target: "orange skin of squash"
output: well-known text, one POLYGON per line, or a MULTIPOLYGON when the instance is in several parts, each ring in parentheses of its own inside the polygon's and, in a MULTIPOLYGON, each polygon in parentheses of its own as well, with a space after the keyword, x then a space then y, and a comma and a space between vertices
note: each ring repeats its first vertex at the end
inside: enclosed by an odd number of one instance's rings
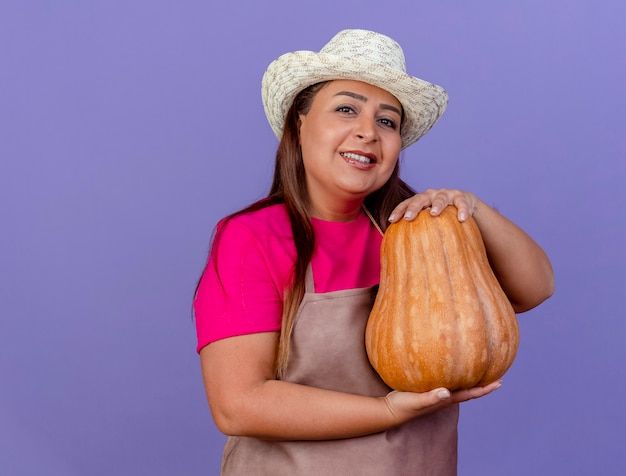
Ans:
POLYGON ((378 293, 366 327, 366 349, 371 364, 386 384, 394 390, 420 393, 443 387, 452 391, 486 385, 501 378, 513 363, 519 344, 519 331, 515 312, 490 267, 480 231, 473 217, 460 223, 455 207, 449 206, 438 216, 431 216, 428 210, 422 210, 413 221, 402 220, 389 226, 384 236, 381 248, 381 278, 378 293))

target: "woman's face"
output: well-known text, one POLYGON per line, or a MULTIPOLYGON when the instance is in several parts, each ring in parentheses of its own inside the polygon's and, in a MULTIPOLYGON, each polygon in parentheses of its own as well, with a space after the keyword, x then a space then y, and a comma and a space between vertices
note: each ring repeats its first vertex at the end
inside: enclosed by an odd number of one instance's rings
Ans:
POLYGON ((401 120, 401 105, 393 95, 377 87, 362 82, 347 80, 336 80, 326 84, 317 92, 308 114, 299 116, 300 122, 299 133, 309 195, 314 215, 322 215, 327 211, 359 207, 366 196, 382 187, 392 174, 401 150, 400 124, 401 120))

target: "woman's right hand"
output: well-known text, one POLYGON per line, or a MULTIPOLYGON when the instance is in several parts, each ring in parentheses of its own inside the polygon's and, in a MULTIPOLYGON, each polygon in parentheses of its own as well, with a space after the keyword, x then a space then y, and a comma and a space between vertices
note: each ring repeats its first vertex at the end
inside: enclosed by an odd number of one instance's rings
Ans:
POLYGON ((325 440, 356 437, 381 432, 413 418, 452 404, 484 396, 499 387, 499 381, 485 387, 453 392, 440 388, 426 393, 393 392, 382 398, 368 397, 312 387, 274 379, 274 361, 278 340, 278 332, 265 332, 221 339, 206 346, 199 352, 208 401, 217 427, 227 435, 246 436, 267 439, 296 440, 325 440))
POLYGON ((452 404, 458 403, 482 397, 500 388, 502 382, 499 380, 485 386, 451 392, 445 388, 439 388, 423 393, 419 393, 392 391, 383 398, 390 412, 399 424, 404 422, 412 418, 417 417, 452 404))

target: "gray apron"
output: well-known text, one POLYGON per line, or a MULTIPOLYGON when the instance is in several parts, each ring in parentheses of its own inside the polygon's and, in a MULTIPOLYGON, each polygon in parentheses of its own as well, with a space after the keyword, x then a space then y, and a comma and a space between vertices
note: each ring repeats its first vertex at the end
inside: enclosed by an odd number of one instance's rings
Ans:
MULTIPOLYGON (((417 418, 384 432, 357 438, 323 441, 268 441, 246 437, 229 437, 224 450, 221 475, 226 476, 336 476, 352 475, 363 476, 456 475, 458 405, 453 405, 442 410, 417 418)), ((312 273, 309 265, 305 295, 299 309, 293 329, 289 362, 284 380, 319 388, 375 397, 385 396, 390 390, 382 381, 369 364, 364 345, 365 326, 375 298, 377 287, 346 290, 320 294, 315 294, 312 273)))

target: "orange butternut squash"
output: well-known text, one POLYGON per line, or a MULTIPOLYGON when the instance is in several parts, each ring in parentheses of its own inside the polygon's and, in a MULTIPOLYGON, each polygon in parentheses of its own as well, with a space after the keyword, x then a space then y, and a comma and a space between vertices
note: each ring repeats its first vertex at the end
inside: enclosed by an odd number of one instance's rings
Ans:
POLYGON ((458 221, 456 208, 449 206, 437 217, 432 217, 427 209, 420 212, 414 221, 402 220, 389 226, 385 233, 381 249, 381 274, 379 290, 366 327, 366 349, 371 364, 387 385, 393 389, 402 391, 425 392, 437 387, 447 387, 450 391, 486 385, 502 377, 513 363, 519 344, 519 332, 515 312, 490 267, 481 234, 473 217, 462 223, 458 221))

